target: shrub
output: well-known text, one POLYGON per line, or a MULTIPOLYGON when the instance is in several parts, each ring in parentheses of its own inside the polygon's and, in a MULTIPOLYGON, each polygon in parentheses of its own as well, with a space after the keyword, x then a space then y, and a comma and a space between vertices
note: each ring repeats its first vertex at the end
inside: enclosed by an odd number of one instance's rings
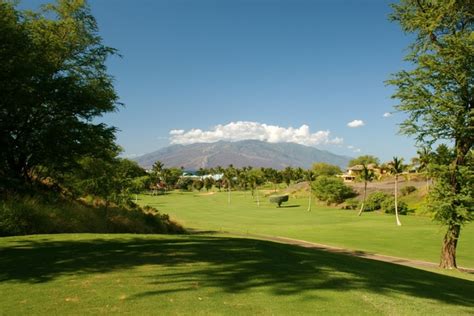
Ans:
POLYGON ((342 179, 333 177, 321 176, 314 181, 313 186, 315 196, 321 201, 325 201, 329 205, 333 203, 338 204, 342 203, 347 199, 355 196, 356 194, 354 190, 350 187, 344 184, 342 179))
POLYGON ((105 208, 105 201, 95 199, 88 202, 84 199, 79 201, 65 199, 59 195, 55 197, 37 194, 33 197, 15 196, 3 197, 0 201, 0 236, 36 234, 65 233, 183 233, 184 229, 176 223, 170 220, 168 215, 159 213, 156 209, 148 207, 142 208, 132 203, 127 206, 119 206, 112 204, 105 208))
POLYGON ((342 209, 352 210, 357 209, 360 203, 360 201, 355 198, 349 198, 351 199, 347 199, 342 207, 342 209))
POLYGON ((371 193, 367 198, 364 206, 364 210, 367 211, 372 211, 379 210, 382 208, 382 204, 387 198, 391 198, 389 194, 382 192, 379 191, 371 193))
POLYGON ((279 196, 272 196, 270 197, 270 201, 271 203, 275 203, 280 207, 283 202, 287 202, 289 200, 289 196, 287 195, 283 195, 279 196))
POLYGON ((406 186, 402 188, 401 187, 400 193, 401 191, 402 196, 405 196, 416 191, 418 189, 414 186, 406 186))
MULTIPOLYGON (((394 196, 388 196, 382 203, 381 207, 384 211, 384 213, 391 214, 395 214, 395 200, 394 196)), ((408 207, 406 203, 402 201, 398 200, 398 210, 399 214, 403 215, 407 214, 408 210, 408 207)))
POLYGON ((191 178, 185 177, 183 177, 179 179, 175 187, 183 191, 192 191, 193 181, 191 178))

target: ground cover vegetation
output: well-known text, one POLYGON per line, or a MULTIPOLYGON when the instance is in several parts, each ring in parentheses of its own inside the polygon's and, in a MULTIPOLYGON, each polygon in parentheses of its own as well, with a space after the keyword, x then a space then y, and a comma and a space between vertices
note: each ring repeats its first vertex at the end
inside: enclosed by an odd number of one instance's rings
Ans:
MULTIPOLYGON (((338 206, 329 206, 324 202, 319 202, 313 198, 313 206, 311 213, 307 211, 308 195, 300 192, 290 193, 289 201, 278 208, 266 198, 261 200, 258 207, 256 196, 252 197, 250 191, 232 191, 232 204, 227 204, 227 192, 216 190, 210 194, 205 192, 191 192, 173 191, 161 196, 139 195, 138 203, 159 208, 190 230, 224 232, 233 232, 243 234, 260 234, 272 236, 280 236, 330 245, 360 251, 435 262, 439 260, 439 244, 443 236, 442 227, 428 216, 403 216, 403 226, 397 226, 394 217, 394 209, 388 214, 382 211, 365 212, 361 218, 357 216, 358 209, 346 210, 338 206)), ((474 254, 470 249, 474 236, 474 227, 467 224, 462 238, 459 241, 458 259, 461 266, 474 268, 474 254)), ((269 196, 273 194, 273 189, 268 191, 269 196)))

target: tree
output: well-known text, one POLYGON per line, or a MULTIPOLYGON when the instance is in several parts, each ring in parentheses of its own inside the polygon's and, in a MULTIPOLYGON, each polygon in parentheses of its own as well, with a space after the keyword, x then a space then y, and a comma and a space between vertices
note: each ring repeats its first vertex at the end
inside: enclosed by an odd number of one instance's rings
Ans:
POLYGON ((418 157, 418 172, 423 172, 427 175, 425 176, 426 182, 426 191, 429 192, 429 187, 430 179, 428 175, 428 166, 429 166, 432 155, 430 150, 428 147, 424 147, 417 151, 418 157))
POLYGON ((352 188, 344 184, 342 179, 334 177, 320 176, 315 180, 313 184, 313 188, 315 195, 319 200, 324 201, 329 205, 333 203, 338 204, 343 202, 348 198, 354 197, 355 193, 352 188))
POLYGON ((164 168, 164 164, 160 161, 155 161, 152 167, 152 171, 159 177, 164 168))
POLYGON ((203 181, 204 182, 204 186, 206 189, 206 191, 209 191, 212 187, 214 183, 214 179, 211 177, 205 177, 203 181))
POLYGON ((262 184, 263 183, 264 175, 263 171, 260 169, 250 169, 248 175, 248 179, 250 183, 250 186, 252 190, 252 196, 255 190, 256 194, 256 199, 257 205, 259 208, 260 204, 260 200, 258 186, 262 184))
POLYGON ((380 162, 378 158, 374 156, 370 155, 362 155, 364 156, 360 156, 349 161, 348 166, 351 167, 357 165, 367 165, 372 164, 379 165, 380 162))
POLYGON ((363 182, 364 180, 364 194, 362 204, 358 214, 359 217, 361 215, 364 209, 365 201, 366 203, 367 186, 368 182, 374 181, 373 180, 375 176, 373 171, 368 169, 367 165, 363 164, 362 163, 363 168, 360 175, 360 178, 363 182))
POLYGON ((306 170, 305 175, 305 180, 308 181, 309 191, 308 206, 307 210, 308 212, 311 211, 312 190, 312 183, 315 179, 315 175, 313 171, 311 170, 306 170))
POLYGON ((335 176, 342 173, 341 169, 337 166, 322 162, 317 162, 319 163, 313 163, 312 168, 313 172, 316 177, 319 176, 335 176))
POLYGON ((281 171, 281 177, 286 184, 288 188, 290 184, 292 179, 294 178, 294 174, 293 169, 291 166, 287 166, 284 170, 281 171))
POLYGON ((403 158, 393 157, 393 159, 389 164, 390 169, 390 173, 394 174, 395 178, 394 191, 394 200, 395 210, 396 222, 398 226, 402 226, 399 218, 398 205, 398 176, 404 171, 406 167, 403 163, 403 158))
POLYGON ((204 182, 202 180, 198 179, 196 180, 194 180, 192 185, 193 185, 194 188, 198 191, 200 191, 204 186, 204 182))
POLYGON ((95 118, 117 109, 118 103, 111 76, 107 74, 106 61, 107 57, 115 53, 114 49, 103 45, 99 35, 96 22, 84 0, 61 0, 54 4, 45 5, 40 12, 18 11, 8 0, 0 2, 0 112, 0 176, 31 181, 36 177, 35 171, 39 168, 46 168, 50 171, 65 172, 76 166, 80 157, 86 156, 100 158, 107 156, 109 151, 116 151, 117 147, 114 142, 114 128, 96 122, 95 118))
POLYGON ((474 2, 467 0, 449 1, 403 0, 398 4, 394 4, 391 19, 399 23, 404 32, 414 34, 416 37, 406 58, 412 65, 409 70, 403 70, 393 75, 388 83, 395 86, 394 97, 401 102, 395 108, 408 114, 408 118, 401 124, 401 132, 410 135, 414 135, 420 144, 428 147, 438 140, 445 140, 454 146, 455 157, 449 164, 439 165, 438 172, 433 172, 433 176, 440 185, 430 194, 428 207, 434 214, 436 219, 445 224, 447 228, 442 247, 440 265, 444 268, 456 268, 456 249, 462 225, 472 220, 474 212, 472 190, 464 186, 471 184, 472 171, 467 158, 474 143, 474 57, 474 17, 474 2), (449 207, 440 207, 447 200, 453 201, 453 205, 449 207))
POLYGON ((233 179, 236 175, 236 171, 232 164, 231 164, 224 170, 223 171, 223 176, 222 178, 223 180, 226 184, 228 192, 228 204, 232 203, 231 202, 231 191, 233 183, 233 179))

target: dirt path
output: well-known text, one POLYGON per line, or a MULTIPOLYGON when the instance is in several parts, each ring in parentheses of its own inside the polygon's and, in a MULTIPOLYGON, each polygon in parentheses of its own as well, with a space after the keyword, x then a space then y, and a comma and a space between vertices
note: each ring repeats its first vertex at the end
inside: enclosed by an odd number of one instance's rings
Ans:
MULTIPOLYGON (((310 242, 302 240, 288 238, 284 237, 255 234, 247 234, 231 232, 225 232, 228 234, 248 238, 252 238, 271 241, 303 247, 347 255, 351 256, 397 264, 411 267, 432 268, 439 268, 437 263, 396 257, 372 253, 361 251, 357 251, 310 242)), ((461 267, 457 269, 467 273, 474 274, 474 269, 461 267)))

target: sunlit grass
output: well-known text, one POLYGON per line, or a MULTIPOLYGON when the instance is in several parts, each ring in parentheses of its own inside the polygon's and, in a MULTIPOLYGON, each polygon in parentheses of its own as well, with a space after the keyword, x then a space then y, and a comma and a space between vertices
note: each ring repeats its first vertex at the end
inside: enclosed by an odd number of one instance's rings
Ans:
MULTIPOLYGON (((173 192, 169 194, 158 196, 140 195, 139 203, 151 205, 168 214, 187 227, 204 230, 222 231, 263 234, 288 237, 353 249, 407 258, 438 262, 442 239, 446 228, 426 217, 416 216, 401 216, 403 226, 397 227, 394 216, 375 212, 364 212, 361 217, 356 216, 357 211, 343 210, 318 204, 313 206, 311 212, 307 212, 308 199, 304 197, 292 198, 280 208, 268 202, 268 198, 261 196, 261 204, 258 208, 254 199, 249 192, 232 192, 230 206, 227 201, 227 192, 218 192, 214 194, 200 193, 173 192)), ((462 230, 458 246, 458 265, 474 268, 474 252, 471 247, 474 242, 474 225, 465 225, 462 230)))

